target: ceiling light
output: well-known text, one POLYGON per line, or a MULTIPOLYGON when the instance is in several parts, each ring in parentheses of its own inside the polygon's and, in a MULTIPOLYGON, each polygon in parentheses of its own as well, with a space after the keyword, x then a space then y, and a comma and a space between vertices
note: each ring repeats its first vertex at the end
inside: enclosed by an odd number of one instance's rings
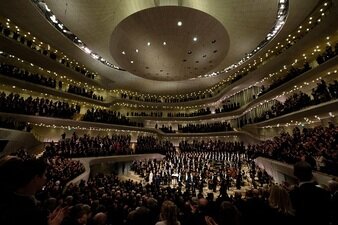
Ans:
POLYGON ((139 51, 138 49, 135 50, 137 54, 139 51))
POLYGON ((122 51, 122 54, 125 55, 125 51, 122 51))
POLYGON ((164 47, 166 44, 165 40, 163 43, 164 47))
POLYGON ((194 37, 193 40, 194 41, 196 42, 197 41, 197 37, 194 37))
POLYGON ((150 46, 152 44, 149 42, 148 41, 147 46, 150 46))
POLYGON ((135 62, 132 60, 129 62, 132 64, 135 62))
POLYGON ((182 22, 180 21, 178 21, 177 24, 177 26, 182 26, 182 22))

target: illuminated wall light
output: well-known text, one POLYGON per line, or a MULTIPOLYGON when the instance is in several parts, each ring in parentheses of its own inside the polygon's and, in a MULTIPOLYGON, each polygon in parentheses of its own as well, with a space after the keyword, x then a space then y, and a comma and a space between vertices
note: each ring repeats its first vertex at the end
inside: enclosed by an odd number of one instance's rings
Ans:
POLYGON ((90 54, 92 51, 87 47, 85 47, 84 50, 87 54, 90 54))
POLYGON ((147 42, 147 46, 150 46, 152 44, 149 42, 147 42))

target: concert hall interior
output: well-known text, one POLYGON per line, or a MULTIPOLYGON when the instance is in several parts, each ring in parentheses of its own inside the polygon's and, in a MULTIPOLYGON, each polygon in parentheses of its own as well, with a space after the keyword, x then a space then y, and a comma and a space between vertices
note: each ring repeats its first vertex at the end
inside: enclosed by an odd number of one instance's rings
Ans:
POLYGON ((228 225, 275 224, 338 225, 338 4, 337 0, 106 0, 85 1, 80 0, 2 0, 0 6, 0 225, 28 224, 45 225, 228 225))

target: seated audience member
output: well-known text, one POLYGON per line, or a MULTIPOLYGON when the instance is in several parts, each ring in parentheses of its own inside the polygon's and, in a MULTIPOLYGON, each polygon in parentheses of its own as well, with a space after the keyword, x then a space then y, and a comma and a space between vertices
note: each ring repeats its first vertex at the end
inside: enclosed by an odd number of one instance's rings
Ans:
POLYGON ((294 175, 298 178, 299 182, 298 186, 293 189, 290 193, 292 204, 295 210, 295 214, 297 222, 297 224, 316 225, 320 224, 323 225, 328 225, 330 218, 330 193, 317 185, 317 184, 313 179, 312 169, 310 164, 305 161, 300 161, 294 165, 294 175))

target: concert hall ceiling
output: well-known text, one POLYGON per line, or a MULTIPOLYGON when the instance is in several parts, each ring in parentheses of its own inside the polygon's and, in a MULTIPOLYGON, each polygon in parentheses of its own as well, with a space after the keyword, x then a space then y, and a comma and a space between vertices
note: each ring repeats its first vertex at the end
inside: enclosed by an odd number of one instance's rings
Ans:
POLYGON ((73 0, 41 0, 0 1, 0 14, 31 33, 42 41, 65 53, 70 57, 76 59, 88 68, 105 78, 101 81, 104 87, 112 89, 124 89, 153 94, 176 94, 202 90, 211 87, 231 75, 243 66, 256 59, 262 54, 262 49, 271 47, 282 40, 299 26, 318 4, 319 0, 297 1, 275 0, 167 0, 97 0, 93 1, 73 0), (57 25, 65 29, 64 33, 54 27, 53 21, 57 21, 57 25), (71 40, 66 36, 67 32, 74 34, 77 39, 71 40), (55 16, 49 19, 45 13, 52 13, 55 16), (281 10, 286 13, 281 21, 281 10), (82 49, 78 48, 81 39, 82 49), (45 12, 41 11, 41 7, 45 7, 45 12), (275 25, 279 20, 283 23, 275 25))

